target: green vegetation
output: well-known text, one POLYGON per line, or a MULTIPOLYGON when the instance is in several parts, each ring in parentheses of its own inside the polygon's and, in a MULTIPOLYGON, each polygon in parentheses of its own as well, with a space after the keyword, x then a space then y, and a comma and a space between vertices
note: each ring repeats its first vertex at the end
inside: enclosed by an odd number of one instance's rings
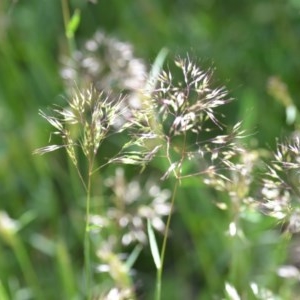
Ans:
POLYGON ((299 194, 300 148, 299 129, 300 123, 297 98, 299 94, 298 25, 300 18, 300 4, 296 1, 222 1, 218 0, 162 1, 87 1, 5 0, 0 3, 0 132, 1 188, 0 233, 0 299, 233 299, 296 299, 299 291, 299 261, 297 257, 300 210, 299 194))

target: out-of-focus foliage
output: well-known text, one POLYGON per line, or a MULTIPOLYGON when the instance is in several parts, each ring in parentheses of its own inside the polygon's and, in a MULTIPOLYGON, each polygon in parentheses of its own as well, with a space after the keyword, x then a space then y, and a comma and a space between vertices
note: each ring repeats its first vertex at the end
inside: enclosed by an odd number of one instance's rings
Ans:
MULTIPOLYGON (((265 206, 260 207, 255 201, 263 198, 258 187, 262 183, 255 174, 262 174, 264 165, 258 157, 270 159, 269 176, 273 173, 272 157, 260 147, 276 151, 276 138, 297 134, 299 123, 297 113, 300 91, 299 76, 300 62, 298 57, 300 26, 300 1, 260 0, 251 1, 191 0, 162 1, 132 0, 92 1, 74 0, 68 2, 72 13, 78 8, 81 12, 81 20, 75 36, 75 49, 94 50, 91 40, 97 32, 104 32, 98 45, 109 44, 106 49, 100 47, 99 54, 105 57, 100 74, 94 83, 102 88, 104 84, 122 90, 131 100, 132 108, 140 107, 136 96, 157 54, 163 47, 167 47, 171 54, 164 64, 171 67, 171 62, 176 54, 194 56, 205 71, 216 66, 214 79, 219 86, 226 85, 232 98, 237 99, 219 111, 227 116, 224 120, 229 127, 241 121, 246 133, 244 145, 254 150, 237 159, 238 171, 227 174, 237 186, 229 186, 220 178, 208 177, 205 182, 214 188, 208 188, 199 177, 181 180, 174 210, 166 256, 162 287, 162 299, 216 299, 252 296, 262 300, 273 293, 287 300, 291 297, 291 285, 299 280, 298 270, 285 267, 278 270, 278 266, 285 263, 285 248, 288 234, 273 216, 265 216, 265 206), (114 42, 123 58, 119 61, 110 47, 114 42), (139 74, 136 82, 131 72, 131 66, 139 74), (115 69, 122 66, 124 73, 120 73, 115 69), (250 195, 250 189, 258 192, 250 195), (123 75, 115 77, 106 74, 123 75)), ((85 61, 78 51, 71 56, 65 34, 61 1, 37 0, 2 0, 0 4, 0 189, 1 204, 0 225, 0 298, 24 300, 34 293, 38 299, 78 299, 84 288, 82 277, 83 252, 84 190, 69 160, 63 151, 40 157, 31 155, 35 149, 47 144, 51 128, 38 116, 38 112, 54 104, 65 107, 69 90, 60 74, 75 71, 67 79, 78 81, 80 87, 94 77, 87 71, 97 71, 94 60, 85 61), (74 63, 79 63, 86 77, 82 78, 74 63)), ((158 180, 169 166, 158 158, 152 162, 149 169, 137 176, 140 169, 130 165, 121 171, 112 166, 106 167, 94 176, 92 205, 95 213, 108 209, 109 214, 102 219, 95 219, 95 224, 100 228, 106 219, 119 222, 112 231, 118 232, 120 226, 123 240, 111 240, 106 250, 112 245, 117 246, 118 252, 137 253, 128 241, 141 238, 142 219, 122 215, 122 198, 129 200, 133 211, 138 208, 136 197, 154 199, 172 191, 172 180, 163 182, 158 180), (119 205, 116 210, 108 208, 114 201, 119 205), (128 233, 127 224, 133 229, 128 233)), ((155 278, 155 271, 149 248, 145 247, 139 254, 133 268, 136 270, 131 279, 141 299, 151 299, 155 278)), ((104 274, 108 265, 113 263, 122 269, 124 261, 108 251, 95 254, 94 260, 98 262, 99 294, 117 296, 118 290, 110 289, 111 283, 104 274)), ((101 150, 98 158, 101 162, 124 141, 111 137, 101 150)), ((96 235, 97 244, 110 234, 96 235)), ((297 239, 293 238, 292 252, 297 250, 297 239)), ((86 163, 80 157, 78 162, 83 169, 86 163)), ((155 225, 162 230, 164 225, 157 220, 155 225)), ((295 203, 298 196, 288 190, 295 203)), ((50 142, 59 143, 57 137, 53 135, 50 142)), ((293 180, 300 180, 292 168, 293 180)), ((265 185, 264 195, 270 196, 269 191, 265 185)), ((162 235, 157 234, 158 243, 162 242, 162 235)))

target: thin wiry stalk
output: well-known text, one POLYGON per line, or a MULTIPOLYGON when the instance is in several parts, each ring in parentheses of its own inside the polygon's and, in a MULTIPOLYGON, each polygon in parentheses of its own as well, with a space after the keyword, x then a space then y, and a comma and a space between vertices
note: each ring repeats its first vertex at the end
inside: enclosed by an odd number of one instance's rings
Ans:
POLYGON ((84 188, 85 192, 89 191, 88 190, 88 187, 85 182, 81 172, 80 172, 79 168, 76 167, 77 173, 80 180, 84 188))
POLYGON ((95 156, 96 152, 94 151, 94 152, 89 154, 87 158, 88 158, 88 176, 86 202, 86 222, 85 226, 84 245, 85 271, 86 281, 87 299, 90 300, 91 298, 92 276, 91 260, 90 241, 90 231, 91 199, 92 177, 93 172, 95 156))
POLYGON ((86 287, 88 300, 91 299, 91 280, 92 282, 91 275, 91 267, 90 248, 90 244, 89 227, 90 211, 91 191, 91 173, 89 170, 87 187, 86 206, 86 223, 85 227, 84 244, 84 249, 85 269, 86 287))
MULTIPOLYGON (((172 213, 175 203, 175 199, 177 194, 177 190, 180 182, 179 176, 176 171, 177 170, 173 170, 175 177, 176 180, 173 191, 172 196, 170 207, 170 212, 167 219, 164 235, 161 251, 160 256, 161 261, 160 266, 157 270, 156 291, 155 298, 156 300, 160 300, 161 298, 162 275, 163 271, 164 261, 167 244, 167 238, 169 234, 170 225, 171 223, 172 213)), ((170 141, 169 137, 167 140, 167 159, 171 165, 171 161, 169 153, 170 141)), ((183 153, 185 149, 186 141, 186 135, 184 135, 184 145, 182 151, 182 158, 183 160, 183 153)), ((180 163, 182 163, 182 160, 181 161, 180 163)))
POLYGON ((178 187, 179 183, 179 179, 178 181, 177 178, 175 183, 172 197, 171 202, 170 212, 167 219, 164 236, 160 255, 161 261, 160 266, 157 270, 156 290, 155 296, 155 300, 159 300, 162 298, 161 297, 162 275, 165 255, 167 243, 167 238, 169 234, 169 232, 171 221, 172 213, 174 205, 178 187))

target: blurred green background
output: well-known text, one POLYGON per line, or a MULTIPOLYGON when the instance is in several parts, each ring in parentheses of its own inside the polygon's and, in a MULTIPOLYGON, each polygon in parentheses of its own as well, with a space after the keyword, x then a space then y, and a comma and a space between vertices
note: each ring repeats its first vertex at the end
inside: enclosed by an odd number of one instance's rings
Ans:
MULTIPOLYGON (((28 252, 46 299, 63 299, 67 283, 62 284, 60 266, 68 263, 59 261, 57 252, 64 251, 69 254, 69 265, 75 278, 71 286, 81 277, 76 273, 81 266, 81 228, 78 204, 84 207, 78 196, 83 191, 70 179, 66 157, 63 151, 40 157, 31 155, 34 149, 46 145, 49 137, 49 127, 38 114, 39 109, 44 109, 54 103, 62 103, 61 96, 64 92, 64 86, 59 73, 62 57, 68 54, 68 45, 65 37, 61 0, 1 0, 0 5, 0 183, 1 210, 22 224, 18 237, 28 252)), ((286 85, 295 105, 299 106, 300 84, 299 74, 300 66, 299 54, 300 44, 300 0, 254 0, 250 1, 192 0, 135 0, 90 1, 76 0, 70 2, 71 13, 77 8, 81 10, 81 21, 75 37, 78 48, 99 29, 111 36, 132 44, 135 50, 135 55, 143 59, 150 69, 159 51, 164 47, 169 49, 168 60, 179 54, 196 57, 203 68, 215 67, 216 82, 227 87, 235 101, 227 107, 226 119, 231 125, 242 119, 245 129, 252 134, 246 140, 251 147, 265 147, 272 150, 278 137, 282 137, 296 129, 286 123, 285 106, 268 93, 267 84, 272 75, 280 78, 286 85)), ((208 199, 215 197, 198 182, 192 181, 182 187, 172 223, 163 287, 163 299, 213 299, 209 292, 221 290, 224 280, 227 256, 224 235, 217 227, 225 228, 228 216, 222 214, 208 199)), ((31 299, 26 294, 26 265, 20 267, 16 252, 3 233, 0 242, 0 280, 9 299, 31 299)), ((151 299, 155 276, 155 271, 150 253, 146 248, 137 262, 137 274, 141 287, 141 299, 151 299)), ((263 247, 255 251, 243 251, 244 263, 255 264, 255 268, 244 265, 245 274, 241 273, 240 281, 247 281, 251 273, 271 262, 277 246, 271 244, 272 251, 265 253, 263 247)), ((266 218, 259 226, 268 228, 273 221, 266 218)))

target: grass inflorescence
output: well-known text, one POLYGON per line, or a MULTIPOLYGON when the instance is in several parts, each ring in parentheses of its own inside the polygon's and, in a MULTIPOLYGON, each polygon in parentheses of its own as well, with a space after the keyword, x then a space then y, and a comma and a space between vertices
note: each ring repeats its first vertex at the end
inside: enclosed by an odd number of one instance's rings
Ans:
MULTIPOLYGON (((64 147, 78 174, 86 193, 84 237, 84 271, 86 280, 85 293, 88 299, 133 299, 137 297, 135 284, 132 278, 133 266, 144 246, 148 244, 157 271, 155 299, 162 299, 164 261, 167 254, 167 240, 170 235, 171 217, 176 209, 181 187, 192 179, 197 181, 205 189, 214 193, 210 203, 225 214, 221 230, 224 235, 224 242, 229 249, 226 280, 219 279, 214 283, 205 275, 211 286, 222 285, 222 293, 231 299, 238 299, 254 294, 260 300, 264 292, 269 293, 268 289, 258 284, 259 273, 250 284, 245 279, 253 269, 242 257, 241 248, 245 248, 245 254, 250 263, 253 253, 249 250, 256 241, 247 239, 246 235, 252 222, 264 223, 264 215, 286 220, 288 229, 293 232, 297 231, 299 210, 294 208, 293 200, 298 194, 297 186, 299 162, 299 141, 296 137, 291 144, 279 144, 273 160, 268 164, 263 164, 259 150, 249 150, 243 142, 246 135, 241 122, 228 126, 222 108, 232 102, 225 87, 215 87, 213 70, 205 71, 189 57, 178 57, 167 70, 155 64, 147 79, 143 62, 134 58, 129 45, 112 40, 99 32, 85 44, 84 50, 71 60, 72 64, 61 71, 67 84, 67 99, 65 107, 55 106, 47 113, 40 111, 40 115, 47 120, 55 130, 50 134, 61 138, 62 144, 52 144, 36 150, 35 154, 44 154, 64 147), (105 191, 105 197, 94 194, 94 176, 115 165, 114 173, 99 182, 105 191), (102 47, 110 70, 105 76, 97 60, 97 52, 102 47), (125 165, 139 166, 140 175, 126 177, 125 165), (98 274, 109 274, 110 282, 104 284, 97 282, 98 274), (103 199, 96 205, 101 208, 96 211, 90 200, 96 197, 103 199), (155 165, 156 176, 145 179, 144 174, 152 172, 155 165), (116 65, 112 55, 119 55, 120 66, 116 65), (71 80, 78 80, 78 85, 70 90, 71 80), (124 256, 120 253, 128 248, 132 249, 130 254, 124 256), (162 240, 158 239, 154 229, 162 234, 162 240), (162 188, 166 181, 168 188, 162 188), (217 198, 222 193, 222 201, 217 198), (112 80, 118 85, 111 85, 112 80), (124 71, 127 76, 124 81, 124 71)), ((271 266, 262 264, 261 268, 267 268, 271 266)))

